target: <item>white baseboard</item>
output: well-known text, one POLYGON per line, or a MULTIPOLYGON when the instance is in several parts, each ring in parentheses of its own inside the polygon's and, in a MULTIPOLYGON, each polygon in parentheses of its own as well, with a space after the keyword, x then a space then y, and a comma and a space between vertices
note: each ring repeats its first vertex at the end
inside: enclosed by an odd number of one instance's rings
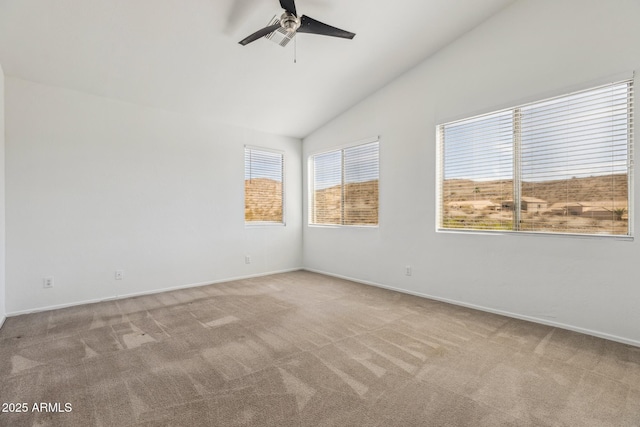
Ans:
POLYGON ((418 292, 415 292, 404 289, 369 281, 309 268, 303 268, 303 270, 325 275, 377 287, 438 301, 486 312, 546 325, 597 337, 637 347, 640 347, 640 341, 575 326, 549 320, 491 308, 468 303, 418 292))
POLYGON ((203 282, 176 286, 165 288, 131 293, 127 294, 117 295, 110 297, 86 300, 48 306, 16 311, 7 313, 7 317, 11 317, 26 314, 53 310, 88 304, 117 300, 139 296, 148 295, 188 288, 192 288, 233 281, 284 273, 302 270, 302 268, 287 269, 249 275, 232 277, 203 282))
POLYGON ((6 319, 6 318, 7 317, 4 316, 0 317, 0 327, 1 329, 3 325, 6 319))

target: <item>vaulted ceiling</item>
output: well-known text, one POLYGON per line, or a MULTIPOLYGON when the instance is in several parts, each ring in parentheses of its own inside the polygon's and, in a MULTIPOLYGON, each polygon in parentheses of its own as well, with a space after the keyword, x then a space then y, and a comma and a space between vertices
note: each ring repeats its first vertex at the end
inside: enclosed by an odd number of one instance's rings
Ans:
POLYGON ((0 62, 6 75, 138 104, 206 117, 223 123, 284 135, 303 137, 496 13, 515 0, 296 0, 297 12, 357 34, 353 40, 301 34, 285 48, 263 38, 244 47, 237 42, 267 24, 272 17, 283 12, 277 0, 0 0, 0 62))

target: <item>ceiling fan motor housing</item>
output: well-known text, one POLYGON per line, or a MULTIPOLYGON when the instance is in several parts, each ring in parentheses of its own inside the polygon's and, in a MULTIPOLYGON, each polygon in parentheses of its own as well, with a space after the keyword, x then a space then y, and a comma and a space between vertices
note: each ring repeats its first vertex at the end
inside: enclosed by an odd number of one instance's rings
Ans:
POLYGON ((290 33, 294 32, 300 27, 301 23, 300 19, 291 13, 286 10, 282 15, 280 19, 280 23, 283 29, 290 33))

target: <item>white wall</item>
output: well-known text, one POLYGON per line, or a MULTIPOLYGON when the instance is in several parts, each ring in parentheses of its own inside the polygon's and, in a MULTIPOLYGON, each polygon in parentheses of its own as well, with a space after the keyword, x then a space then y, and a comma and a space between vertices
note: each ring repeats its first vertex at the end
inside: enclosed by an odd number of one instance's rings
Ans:
POLYGON ((4 73, 0 64, 0 328, 6 319, 5 289, 5 145, 4 104, 4 73))
MULTIPOLYGON (((438 123, 572 90, 603 78, 640 68, 640 2, 633 0, 521 0, 303 140, 303 168, 309 153, 375 135, 381 135, 380 228, 364 229, 303 227, 304 267, 398 289, 548 323, 640 345, 640 247, 638 242, 541 236, 448 234, 435 232, 435 128, 438 123), (413 277, 404 276, 404 265, 413 265, 413 277)), ((634 199, 640 200, 638 176, 636 172, 634 199)), ((305 195, 304 210, 307 219, 307 200, 305 195)), ((634 212, 636 225, 640 216, 634 212)))
POLYGON ((42 85, 6 76, 7 285, 6 306, 9 314, 94 300, 297 268, 301 267, 301 140, 218 125, 206 120, 124 103, 64 89, 42 85), (287 226, 244 228, 244 143, 284 150, 286 158, 287 226), (43 289, 44 276, 54 276, 54 288, 43 289), (118 269, 124 270, 124 280, 116 281, 113 274, 118 269), (251 255, 252 264, 244 264, 244 255, 251 255))

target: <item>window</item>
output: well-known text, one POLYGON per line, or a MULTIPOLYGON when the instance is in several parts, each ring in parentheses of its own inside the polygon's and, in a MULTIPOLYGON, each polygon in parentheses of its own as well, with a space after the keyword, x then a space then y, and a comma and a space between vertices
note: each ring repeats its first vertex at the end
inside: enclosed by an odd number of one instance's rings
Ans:
POLYGON ((310 202, 310 223, 321 225, 373 226, 378 224, 379 144, 377 140, 342 149, 314 155, 310 157, 310 168, 312 172, 310 202))
POLYGON ((250 224, 271 223, 284 224, 284 202, 283 191, 284 157, 282 153, 263 149, 245 147, 245 223, 250 224))
POLYGON ((438 126, 439 151, 438 196, 438 228, 444 230, 458 229, 475 230, 508 230, 522 232, 613 235, 631 235, 631 210, 629 185, 632 171, 632 109, 633 103, 632 84, 629 80, 438 126))

